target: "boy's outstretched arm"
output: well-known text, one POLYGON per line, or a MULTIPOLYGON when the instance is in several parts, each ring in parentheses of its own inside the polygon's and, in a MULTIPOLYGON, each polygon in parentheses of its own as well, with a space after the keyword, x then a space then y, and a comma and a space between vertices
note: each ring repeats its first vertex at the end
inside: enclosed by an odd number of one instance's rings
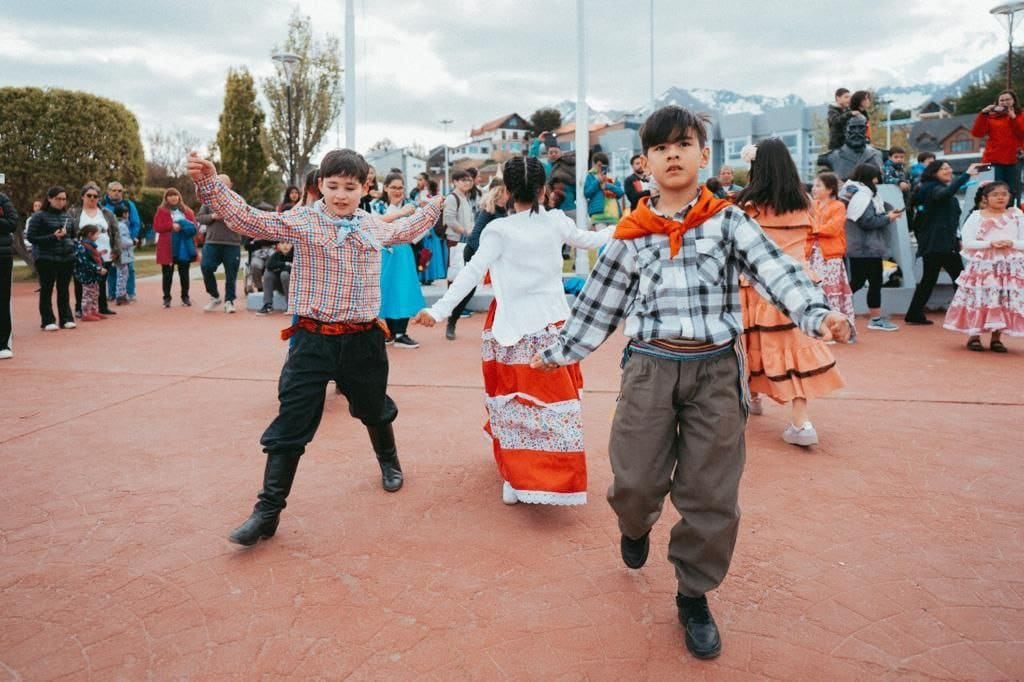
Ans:
POLYGON ((440 213, 444 197, 436 196, 409 216, 396 219, 389 223, 382 220, 380 215, 372 214, 369 221, 369 232, 379 239, 385 245, 410 243, 434 226, 440 213))
POLYGON ((612 240, 600 258, 572 307, 570 315, 559 335, 557 343, 534 356, 529 365, 535 369, 547 368, 579 362, 596 349, 612 334, 624 317, 637 285, 635 258, 623 240, 612 240))
POLYGON ((218 180, 215 166, 211 161, 202 158, 195 152, 190 152, 188 159, 187 171, 196 184, 197 193, 201 201, 220 217, 232 231, 254 238, 275 241, 297 241, 297 232, 293 227, 286 224, 278 213, 258 210, 248 205, 241 196, 235 193, 218 180))
POLYGON ((734 246, 736 255, 745 274, 749 276, 758 291, 787 316, 807 335, 828 340, 834 338, 845 340, 849 332, 847 319, 843 315, 831 312, 824 294, 807 275, 802 265, 788 256, 768 238, 754 220, 736 211, 722 218, 733 222, 734 246))

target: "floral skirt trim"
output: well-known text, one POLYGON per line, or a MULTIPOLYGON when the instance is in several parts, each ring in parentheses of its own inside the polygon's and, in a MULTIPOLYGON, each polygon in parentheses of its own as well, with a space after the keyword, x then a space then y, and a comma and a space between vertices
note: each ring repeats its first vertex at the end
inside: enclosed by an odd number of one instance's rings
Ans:
POLYGON ((486 324, 482 339, 483 370, 488 420, 483 429, 491 438, 495 460, 501 476, 514 490, 519 501, 532 504, 576 505, 586 503, 587 475, 583 441, 580 396, 582 380, 578 365, 562 367, 552 371, 534 370, 528 366, 529 359, 536 351, 552 344, 556 339, 560 325, 552 324, 545 329, 525 336, 512 347, 500 346, 490 331, 494 304, 486 324))

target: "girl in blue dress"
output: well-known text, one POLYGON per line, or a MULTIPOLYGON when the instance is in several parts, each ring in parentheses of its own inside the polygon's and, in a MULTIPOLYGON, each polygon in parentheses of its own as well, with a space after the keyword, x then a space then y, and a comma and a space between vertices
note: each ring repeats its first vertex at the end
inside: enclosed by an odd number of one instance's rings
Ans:
MULTIPOLYGON (((387 343, 397 348, 418 348, 419 344, 406 334, 409 319, 425 306, 425 300, 420 289, 415 256, 410 244, 398 244, 385 249, 382 255, 381 274, 381 304, 380 317, 386 321, 392 337, 387 343)), ((415 203, 405 198, 404 180, 402 174, 392 173, 385 177, 383 197, 372 202, 370 210, 381 215, 386 223, 415 213, 415 203)))

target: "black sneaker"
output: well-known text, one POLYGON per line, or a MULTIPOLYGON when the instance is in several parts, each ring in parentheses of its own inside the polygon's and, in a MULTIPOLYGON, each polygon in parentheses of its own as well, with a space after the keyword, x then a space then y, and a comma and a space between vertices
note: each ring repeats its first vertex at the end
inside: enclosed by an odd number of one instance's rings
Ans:
POLYGON ((717 627, 708 607, 706 596, 691 598, 677 593, 676 600, 679 619, 685 630, 685 644, 691 654, 700 659, 709 659, 717 657, 721 651, 721 641, 717 627))
POLYGON ((418 343, 406 334, 401 334, 394 337, 394 347, 399 348, 414 349, 419 347, 418 343))
POLYGON ((638 569, 645 565, 649 552, 649 531, 638 539, 632 539, 625 535, 621 535, 620 548, 621 556, 625 565, 632 569, 638 569))
POLYGON ((170 308, 171 306, 171 300, 170 298, 167 298, 163 299, 163 307, 166 308, 170 308))
POLYGON ((270 304, 265 304, 256 314, 261 316, 265 316, 273 312, 273 306, 270 304))
POLYGON ((184 296, 181 300, 181 305, 184 307, 191 307, 191 302, 189 298, 184 296))

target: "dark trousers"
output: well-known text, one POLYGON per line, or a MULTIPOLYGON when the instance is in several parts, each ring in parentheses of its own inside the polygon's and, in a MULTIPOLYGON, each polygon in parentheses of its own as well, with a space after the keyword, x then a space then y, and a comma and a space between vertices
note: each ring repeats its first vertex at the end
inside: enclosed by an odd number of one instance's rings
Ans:
POLYGON ((12 333, 13 329, 12 306, 13 260, 12 256, 0 256, 0 350, 7 349, 12 349, 12 333))
POLYGON ((53 291, 56 285, 59 322, 62 327, 66 323, 75 321, 70 302, 70 287, 72 279, 74 265, 73 261, 63 262, 58 262, 43 260, 36 260, 36 266, 39 277, 40 290, 39 301, 39 310, 42 326, 58 322, 54 315, 52 304, 53 291))
POLYGON ((190 262, 179 262, 174 265, 161 265, 162 277, 163 297, 166 302, 171 299, 171 286, 175 267, 178 272, 182 299, 189 298, 190 276, 190 262))
POLYGON ((941 270, 945 269, 955 284, 963 269, 963 264, 960 254, 952 252, 943 254, 924 254, 923 259, 923 267, 922 278, 918 283, 906 315, 906 320, 916 320, 924 317, 925 307, 931 295, 941 270))
POLYGON ((219 266, 223 264, 225 271, 225 301, 234 301, 236 297, 236 282, 240 261, 240 246, 225 244, 205 244, 202 249, 202 255, 200 264, 206 291, 211 297, 216 299, 220 298, 215 274, 219 266))
POLYGON ((994 180, 999 181, 1006 182, 1009 186, 1011 193, 1011 205, 1018 205, 1020 198, 1020 194, 1021 188, 1019 164, 1011 164, 1007 165, 999 164, 993 164, 993 168, 994 180))
POLYGON ((849 257, 849 276, 851 291, 856 292, 864 286, 865 282, 868 284, 867 305, 869 309, 876 309, 881 307, 881 295, 883 272, 882 258, 849 257))
POLYGON ((408 326, 409 318, 403 318, 399 319, 384 319, 392 336, 393 337, 406 334, 408 326))
POLYGON ((279 414, 263 433, 261 444, 267 454, 284 454, 301 455, 314 436, 322 419, 328 382, 334 380, 339 390, 348 400, 350 414, 368 426, 384 425, 393 422, 398 413, 396 404, 386 393, 389 366, 382 330, 375 328, 364 332, 333 336, 314 334, 300 328, 291 339, 292 344, 280 376, 278 390, 279 414))
POLYGON ((474 288, 455 306, 448 320, 448 326, 454 328, 458 320, 475 294, 476 289, 474 288))

